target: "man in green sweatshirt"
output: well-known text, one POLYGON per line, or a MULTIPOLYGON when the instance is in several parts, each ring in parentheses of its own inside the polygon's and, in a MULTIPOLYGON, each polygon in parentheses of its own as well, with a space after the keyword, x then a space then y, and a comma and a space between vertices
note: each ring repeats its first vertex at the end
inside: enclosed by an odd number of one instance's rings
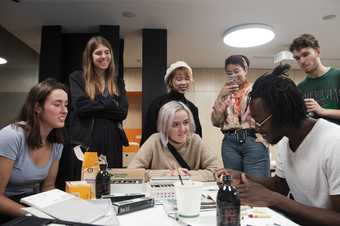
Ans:
POLYGON ((340 70, 323 65, 320 58, 320 48, 318 40, 312 34, 304 34, 294 39, 290 46, 290 50, 301 69, 306 73, 306 77, 302 82, 298 84, 298 88, 302 93, 305 99, 305 103, 307 110, 309 116, 316 118, 324 118, 335 123, 340 124, 340 70))

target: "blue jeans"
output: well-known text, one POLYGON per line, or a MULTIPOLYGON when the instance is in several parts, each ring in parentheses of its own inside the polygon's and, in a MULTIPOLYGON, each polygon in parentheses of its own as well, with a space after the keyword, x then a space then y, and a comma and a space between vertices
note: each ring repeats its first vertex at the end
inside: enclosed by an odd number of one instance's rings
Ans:
POLYGON ((225 168, 228 168, 236 170, 245 172, 247 174, 254 176, 270 176, 270 165, 269 152, 267 148, 261 143, 255 142, 256 138, 249 136, 246 137, 246 141, 242 144, 238 143, 237 135, 232 133, 228 134, 226 133, 223 140, 222 145, 222 158, 225 168))

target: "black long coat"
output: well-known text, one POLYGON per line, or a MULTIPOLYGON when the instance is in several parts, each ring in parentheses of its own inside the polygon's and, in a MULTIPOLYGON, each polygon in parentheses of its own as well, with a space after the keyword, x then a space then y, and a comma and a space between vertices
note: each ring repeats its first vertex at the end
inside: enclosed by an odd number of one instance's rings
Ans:
POLYGON ((90 149, 96 151, 100 154, 104 154, 107 158, 109 168, 118 168, 122 167, 122 145, 127 145, 127 142, 125 134, 122 128, 122 121, 127 118, 128 108, 128 100, 127 100, 124 80, 118 78, 117 85, 119 92, 119 96, 113 95, 114 96, 109 95, 105 96, 101 94, 96 95, 95 100, 91 100, 85 93, 85 84, 83 74, 81 71, 75 71, 70 75, 69 79, 71 98, 70 127, 70 132, 71 144, 75 145, 79 144, 88 145, 90 149))

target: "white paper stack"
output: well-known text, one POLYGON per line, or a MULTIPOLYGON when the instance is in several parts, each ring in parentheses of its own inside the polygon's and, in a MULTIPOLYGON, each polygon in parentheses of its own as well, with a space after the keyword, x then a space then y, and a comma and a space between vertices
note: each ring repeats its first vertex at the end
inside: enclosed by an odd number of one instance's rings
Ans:
POLYGON ((57 189, 54 189, 49 191, 29 196, 21 199, 20 201, 41 211, 48 215, 57 219, 68 221, 84 223, 92 223, 105 215, 107 211, 99 206, 91 203, 85 200, 83 200, 70 194, 57 189))

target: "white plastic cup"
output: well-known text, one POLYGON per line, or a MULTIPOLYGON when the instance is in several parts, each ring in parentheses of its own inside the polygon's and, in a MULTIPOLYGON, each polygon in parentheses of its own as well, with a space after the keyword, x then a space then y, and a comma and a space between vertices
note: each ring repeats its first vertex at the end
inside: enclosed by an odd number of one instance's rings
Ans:
POLYGON ((200 210, 201 196, 203 189, 203 184, 202 182, 190 181, 184 181, 184 185, 182 185, 180 181, 174 183, 176 196, 177 208, 177 209, 179 216, 184 217, 195 217, 199 216, 200 210))

